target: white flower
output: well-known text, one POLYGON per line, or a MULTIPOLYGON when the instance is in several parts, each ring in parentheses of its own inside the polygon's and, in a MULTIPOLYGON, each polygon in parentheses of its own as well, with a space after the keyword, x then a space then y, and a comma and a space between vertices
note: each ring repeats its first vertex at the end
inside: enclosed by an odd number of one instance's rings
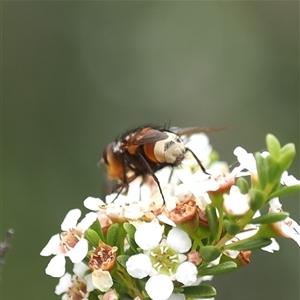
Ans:
MULTIPOLYGON (((234 242, 245 240, 253 236, 258 232, 259 228, 259 226, 253 225, 247 225, 242 232, 239 233, 226 243, 226 245, 228 245, 234 242)), ((270 253, 274 253, 274 251, 278 251, 279 250, 279 246, 275 239, 271 238, 272 242, 271 244, 265 247, 261 248, 263 250, 270 253)), ((239 255, 240 251, 234 250, 226 250, 225 249, 224 254, 232 258, 236 258, 239 255)))
MULTIPOLYGON (((94 211, 98 211, 99 213, 104 214, 108 217, 113 220, 119 220, 124 221, 128 219, 133 220, 141 218, 148 210, 150 205, 150 198, 143 199, 142 201, 138 201, 135 197, 128 195, 124 195, 120 194, 116 199, 117 194, 115 193, 106 196, 106 200, 108 204, 106 204, 98 198, 89 197, 84 200, 84 206, 89 209, 94 211)), ((139 187, 132 186, 130 190, 137 192, 139 191, 139 187)))
MULTIPOLYGON (((252 174, 257 174, 256 162, 253 154, 252 153, 248 153, 246 150, 241 147, 237 147, 233 152, 233 153, 237 158, 238 162, 239 162, 242 169, 246 169, 247 170, 252 174)), ((249 175, 249 173, 244 173, 245 175, 249 175)))
POLYGON ((224 198, 223 207, 226 212, 231 215, 236 216, 241 216, 243 215, 250 210, 250 195, 248 194, 242 194, 237 186, 233 185, 234 186, 231 186, 229 194, 224 194, 224 198))
POLYGON ((172 228, 165 239, 163 239, 163 227, 154 221, 150 223, 145 222, 138 226, 135 235, 135 241, 144 252, 130 257, 126 263, 126 267, 127 271, 132 277, 141 279, 150 276, 150 278, 146 284, 146 290, 151 299, 165 300, 169 298, 173 291, 173 280, 177 280, 185 285, 191 285, 195 283, 197 279, 197 268, 190 262, 184 262, 187 257, 183 254, 190 250, 191 246, 191 240, 185 232, 178 228, 172 228), (162 293, 162 282, 164 287, 162 293))
MULTIPOLYGON (((288 217, 282 221, 278 222, 272 224, 272 226, 278 235, 281 236, 293 239, 300 247, 300 227, 298 223, 292 219, 288 217)), ((275 198, 269 201, 270 206, 269 213, 277 213, 282 211, 282 206, 278 198, 275 198)))
POLYGON ((65 275, 61 277, 58 284, 55 289, 55 293, 58 295, 65 293, 62 298, 64 300, 72 300, 76 295, 76 299, 88 300, 89 292, 95 289, 91 281, 91 274, 87 275, 84 275, 86 270, 89 268, 84 264, 80 262, 75 264, 74 265, 73 271, 75 275, 71 276, 69 273, 65 273, 65 275))
MULTIPOLYGON (((239 176, 248 175, 250 171, 251 174, 256 176, 257 175, 257 171, 256 162, 254 155, 252 153, 248 153, 246 150, 241 147, 237 147, 234 151, 233 153, 237 156, 237 160, 239 161, 240 165, 237 169, 241 170, 244 169, 248 170, 249 172, 241 172, 240 171, 239 176)), ((292 175, 288 175, 288 171, 284 171, 281 177, 281 183, 287 186, 298 185, 300 184, 300 180, 298 180, 292 175)), ((261 153, 263 157, 267 157, 270 153, 265 151, 261 153)))
POLYGON ((88 213, 82 221, 77 224, 77 222, 82 212, 78 209, 74 209, 69 211, 66 216, 61 225, 62 233, 52 236, 47 244, 43 249, 40 254, 40 255, 44 256, 55 255, 50 261, 45 271, 49 275, 55 277, 61 277, 65 272, 65 257, 68 256, 73 263, 81 262, 87 254, 88 248, 88 243, 84 236, 84 231, 90 227, 97 218, 97 213, 88 213))

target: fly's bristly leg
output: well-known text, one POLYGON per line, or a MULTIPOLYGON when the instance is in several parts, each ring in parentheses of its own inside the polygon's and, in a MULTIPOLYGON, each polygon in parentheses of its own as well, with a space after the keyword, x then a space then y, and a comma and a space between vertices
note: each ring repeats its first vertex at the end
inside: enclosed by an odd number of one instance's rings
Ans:
POLYGON ((140 153, 138 153, 139 157, 140 157, 141 161, 146 168, 148 172, 153 178, 157 184, 161 195, 163 200, 163 203, 165 203, 165 199, 163 193, 158 179, 151 168, 148 163, 145 159, 143 155, 140 153))
POLYGON ((187 148, 186 147, 186 152, 189 151, 193 156, 197 162, 201 169, 205 174, 210 175, 208 172, 207 173, 204 167, 196 155, 191 149, 187 148))

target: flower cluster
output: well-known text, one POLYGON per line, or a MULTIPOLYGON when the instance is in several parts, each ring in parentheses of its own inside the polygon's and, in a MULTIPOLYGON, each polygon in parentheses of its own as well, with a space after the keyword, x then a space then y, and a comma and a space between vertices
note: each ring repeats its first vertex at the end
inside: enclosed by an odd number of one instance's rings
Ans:
POLYGON ((251 251, 258 249, 272 252, 280 249, 274 238, 279 237, 292 238, 300 247, 300 226, 283 211, 279 198, 300 191, 300 181, 286 172, 295 156, 295 148, 292 143, 281 147, 275 136, 267 135, 266 142, 268 152, 252 154, 240 147, 233 151, 239 165, 230 171, 225 163, 219 161, 204 133, 192 137, 189 147, 194 151, 206 168, 207 174, 202 171, 192 157, 187 156, 180 167, 172 169, 164 168, 156 173, 165 199, 163 200, 155 182, 151 176, 146 180, 137 177, 130 185, 126 194, 112 194, 107 196, 105 202, 98 198, 88 197, 84 202, 84 206, 91 211, 78 223, 81 213, 79 209, 73 209, 66 216, 61 226, 62 232, 52 237, 40 254, 44 256, 54 255, 46 268, 47 275, 61 278, 54 292, 59 295, 63 294, 62 299, 97 299, 174 300, 214 298, 217 291, 211 286, 203 283, 214 276, 232 271, 249 263, 251 251), (73 276, 66 271, 66 256, 74 263, 73 276), (261 215, 260 210, 267 205, 269 209, 267 214, 261 215))

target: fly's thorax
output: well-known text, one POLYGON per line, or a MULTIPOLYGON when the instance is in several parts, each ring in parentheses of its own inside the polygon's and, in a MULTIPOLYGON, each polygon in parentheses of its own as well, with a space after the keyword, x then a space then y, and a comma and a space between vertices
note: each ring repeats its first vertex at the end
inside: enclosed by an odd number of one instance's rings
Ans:
POLYGON ((173 133, 167 132, 166 132, 168 136, 166 139, 159 141, 156 142, 154 148, 154 154, 158 162, 163 163, 173 164, 176 165, 180 164, 183 159, 184 159, 184 155, 186 151, 185 147, 182 141, 179 136, 173 133))

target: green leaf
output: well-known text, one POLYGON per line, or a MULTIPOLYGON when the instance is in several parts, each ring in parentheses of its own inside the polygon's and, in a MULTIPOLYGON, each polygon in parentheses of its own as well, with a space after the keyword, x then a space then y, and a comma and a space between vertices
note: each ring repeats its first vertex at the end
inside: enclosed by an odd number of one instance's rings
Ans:
POLYGON ((217 247, 213 246, 205 246, 200 248, 200 253, 204 261, 209 262, 210 262, 216 259, 221 255, 221 251, 217 247))
POLYGON ((90 300, 99 300, 98 296, 95 291, 91 291, 93 292, 89 292, 88 300, 89 299, 90 300))
POLYGON ((296 151, 295 146, 293 143, 289 143, 285 145, 281 148, 280 153, 281 156, 286 154, 288 153, 292 155, 295 155, 296 151))
POLYGON ((201 298, 203 299, 208 298, 212 298, 216 296, 216 291, 214 287, 207 285, 200 285, 198 286, 190 286, 182 288, 184 289, 183 295, 184 294, 188 299, 188 297, 195 298, 201 298))
POLYGON ((136 254, 140 252, 137 250, 139 247, 136 243, 134 239, 129 236, 127 240, 128 240, 128 245, 129 243, 130 249, 134 252, 132 253, 136 253, 136 254))
POLYGON ((255 212, 261 208, 265 203, 265 195, 259 190, 251 188, 249 191, 249 195, 251 196, 250 206, 251 210, 255 212))
POLYGON ((123 226, 119 224, 115 223, 114 224, 110 226, 107 232, 106 241, 107 239, 107 244, 111 246, 117 246, 118 248, 121 252, 123 251, 124 247, 124 240, 126 235, 126 231, 125 231, 123 226), (121 250, 122 248, 122 251, 121 250))
POLYGON ((198 269, 201 276, 212 275, 216 275, 225 274, 233 271, 237 268, 237 264, 235 262, 231 261, 225 261, 227 262, 220 263, 217 265, 209 267, 201 268, 201 267, 198 269))
POLYGON ((117 255, 117 260, 121 266, 125 269, 126 269, 126 263, 129 258, 129 256, 125 255, 119 255, 118 257, 117 255))
POLYGON ((268 170, 266 162, 266 159, 260 154, 262 153, 256 153, 255 156, 257 171, 259 180, 259 184, 262 190, 265 188, 268 182, 268 170))
POLYGON ((235 235, 240 232, 241 229, 240 226, 234 223, 232 223, 228 220, 224 220, 223 223, 223 225, 227 232, 231 235, 235 235))
POLYGON ((236 182, 236 184, 239 188, 242 194, 247 194, 249 190, 249 186, 247 180, 245 178, 241 177, 239 177, 236 182))
POLYGON ((135 236, 136 229, 132 224, 128 223, 124 223, 123 226, 125 230, 130 237, 134 239, 134 234, 135 236))
POLYGON ((97 247, 99 243, 100 239, 100 238, 96 231, 95 231, 91 229, 87 229, 84 233, 85 238, 93 245, 91 246, 97 247))
POLYGON ((281 197, 291 195, 295 193, 300 191, 300 183, 299 185, 285 186, 274 192, 268 196, 268 200, 278 197, 281 197))
POLYGON ((272 157, 267 155, 266 160, 268 167, 268 183, 272 183, 279 181, 282 173, 283 171, 278 161, 272 157))
POLYGON ((90 229, 94 230, 99 236, 102 241, 105 242, 105 238, 103 233, 99 219, 95 219, 97 220, 90 226, 90 229))
POLYGON ((275 223, 281 221, 282 221, 288 217, 289 215, 289 213, 287 212, 281 212, 277 213, 274 213, 263 215, 254 219, 250 220, 249 224, 266 224, 275 223))
POLYGON ((296 152, 295 153, 295 148, 294 144, 286 144, 282 149, 279 163, 282 170, 283 171, 287 170, 290 166, 295 156, 296 152))
POLYGON ((244 241, 235 242, 230 244, 226 246, 226 249, 231 250, 244 251, 258 249, 265 247, 271 244, 273 240, 264 238, 265 239, 258 239, 244 242, 244 241))
POLYGON ((279 158, 280 154, 281 146, 279 141, 275 136, 271 134, 267 134, 266 139, 267 148, 270 153, 270 155, 274 157, 275 158, 279 158))
POLYGON ((206 217, 207 215, 208 224, 213 238, 217 235, 218 229, 218 218, 216 213, 216 209, 212 204, 208 204, 205 209, 206 217))

